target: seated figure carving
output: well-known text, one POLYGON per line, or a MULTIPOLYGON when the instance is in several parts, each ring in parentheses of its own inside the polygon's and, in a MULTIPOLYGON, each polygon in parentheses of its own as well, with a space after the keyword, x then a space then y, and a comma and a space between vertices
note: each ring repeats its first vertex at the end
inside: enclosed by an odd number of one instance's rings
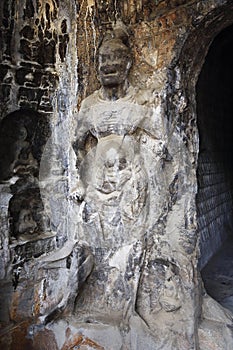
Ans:
POLYGON ((42 146, 45 142, 45 129, 47 126, 47 121, 40 114, 35 111, 27 109, 20 109, 8 114, 1 122, 0 129, 0 181, 5 183, 9 186, 12 196, 9 202, 8 213, 10 224, 10 235, 11 241, 17 239, 30 240, 35 238, 43 233, 50 231, 48 215, 45 213, 40 193, 38 177, 39 173, 40 158, 42 151, 42 146))
POLYGON ((28 233, 33 233, 35 230, 37 226, 37 225, 33 218, 31 211, 28 209, 22 209, 20 212, 18 222, 18 230, 19 234, 28 233))
POLYGON ((32 238, 37 237, 42 234, 49 231, 49 217, 45 214, 43 204, 41 199, 40 192, 38 187, 30 187, 30 183, 27 188, 24 188, 25 184, 21 183, 22 187, 20 191, 19 184, 16 192, 10 201, 9 206, 9 215, 11 223, 10 227, 11 229, 11 239, 20 239, 27 240, 32 238))
POLYGON ((39 153, 41 149, 41 144, 44 138, 37 134, 41 133, 37 127, 41 117, 36 111, 20 109, 9 114, 1 121, 0 134, 0 181, 6 181, 15 176, 20 177, 26 176, 30 174, 33 176, 38 176, 39 158, 39 153))
POLYGON ((18 132, 18 136, 17 139, 13 145, 14 151, 14 160, 11 165, 11 172, 18 175, 26 174, 30 174, 32 171, 32 173, 37 170, 38 166, 36 159, 33 157, 30 144, 27 140, 27 134, 28 136, 27 129, 22 125, 21 125, 18 132))

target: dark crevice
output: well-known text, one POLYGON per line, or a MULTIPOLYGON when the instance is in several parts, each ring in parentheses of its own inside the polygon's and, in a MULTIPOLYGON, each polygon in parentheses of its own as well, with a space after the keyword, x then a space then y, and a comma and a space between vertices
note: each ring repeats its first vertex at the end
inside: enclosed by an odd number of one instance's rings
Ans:
MULTIPOLYGON (((200 74, 196 89, 197 103, 198 126, 200 139, 200 148, 197 173, 198 181, 197 208, 197 215, 198 227, 200 238, 200 258, 199 265, 201 269, 206 265, 204 271, 208 270, 208 276, 211 272, 208 263, 213 256, 222 248, 225 241, 231 239, 233 228, 232 194, 233 184, 233 137, 233 120, 232 116, 233 106, 233 89, 232 85, 233 77, 233 25, 219 33, 211 45, 200 74)), ((203 272, 204 283, 208 293, 213 296, 218 300, 212 289, 214 283, 210 284, 206 278, 206 273, 203 272)), ((226 260, 222 258, 222 269, 228 269, 229 266, 225 266, 226 260)), ((212 278, 220 278, 220 275, 214 273, 214 266, 212 278)), ((214 257, 210 263, 212 267, 214 257)))

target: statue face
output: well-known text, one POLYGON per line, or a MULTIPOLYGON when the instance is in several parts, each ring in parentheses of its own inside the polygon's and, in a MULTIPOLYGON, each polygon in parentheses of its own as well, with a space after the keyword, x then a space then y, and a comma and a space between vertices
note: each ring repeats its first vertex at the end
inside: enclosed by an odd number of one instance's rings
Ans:
POLYGON ((27 136, 27 130, 23 125, 21 126, 20 127, 18 133, 18 139, 21 140, 26 140, 27 136))
POLYGON ((102 86, 114 87, 124 83, 128 75, 129 70, 131 66, 131 59, 130 55, 129 50, 124 44, 116 40, 111 40, 113 41, 108 41, 102 44, 99 54, 99 64, 98 68, 99 72, 99 78, 102 86))
POLYGON ((32 216, 32 213, 30 209, 22 209, 20 212, 18 222, 18 229, 19 233, 33 233, 37 226, 37 225, 32 216))

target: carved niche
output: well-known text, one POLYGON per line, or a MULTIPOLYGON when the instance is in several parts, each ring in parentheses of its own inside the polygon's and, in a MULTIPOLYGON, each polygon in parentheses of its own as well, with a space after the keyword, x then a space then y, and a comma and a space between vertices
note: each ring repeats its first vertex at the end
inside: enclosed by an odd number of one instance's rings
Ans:
POLYGON ((27 241, 49 230, 49 219, 44 212, 43 204, 41 199, 39 185, 38 181, 40 161, 43 150, 43 146, 49 133, 48 123, 45 118, 38 113, 34 111, 26 109, 21 109, 7 115, 1 122, 0 131, 0 181, 9 185, 12 196, 10 200, 8 209, 10 226, 10 237, 11 241, 22 239, 27 241))

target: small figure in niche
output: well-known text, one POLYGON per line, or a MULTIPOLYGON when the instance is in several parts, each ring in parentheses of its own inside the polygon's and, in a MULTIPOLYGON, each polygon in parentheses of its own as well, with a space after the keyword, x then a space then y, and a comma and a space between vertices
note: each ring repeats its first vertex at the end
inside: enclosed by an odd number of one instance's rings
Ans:
POLYGON ((128 37, 127 33, 124 29, 119 27, 114 30, 114 36, 109 35, 105 36, 103 41, 99 50, 99 60, 98 65, 99 79, 102 87, 99 92, 102 96, 103 99, 115 101, 126 96, 129 92, 128 90, 130 85, 127 78, 132 64, 132 57, 128 41, 128 37))
POLYGON ((8 183, 13 196, 9 202, 8 215, 10 223, 10 233, 11 239, 18 239, 22 237, 29 240, 43 233, 50 231, 48 216, 44 213, 44 209, 40 194, 38 180, 40 160, 44 145, 49 132, 47 120, 36 111, 28 109, 19 109, 9 114, 1 121, 0 130, 0 181, 4 181, 4 183, 8 183))
POLYGON ((31 150, 31 146, 29 142, 27 140, 28 132, 27 134, 27 129, 22 125, 20 125, 20 127, 18 131, 17 139, 14 144, 13 146, 14 152, 14 160, 11 165, 11 172, 20 176, 23 175, 32 173, 36 172, 38 168, 38 164, 36 160, 33 156, 31 150))
POLYGON ((36 111, 24 109, 20 109, 9 114, 1 121, 0 130, 0 181, 6 181, 11 180, 14 176, 22 177, 29 174, 33 176, 38 176, 38 171, 42 147, 43 142, 46 143, 45 135, 42 135, 45 121, 36 111), (38 128, 39 122, 42 129, 38 128))
POLYGON ((15 184, 11 186, 11 189, 14 194, 9 203, 9 213, 10 223, 11 239, 31 239, 36 237, 42 234, 50 231, 50 226, 49 217, 45 214, 43 203, 40 195, 40 191, 35 181, 30 182, 28 176, 20 178, 15 184))
POLYGON ((116 136, 114 137, 107 137, 98 145, 96 159, 96 171, 97 169, 96 178, 96 189, 104 193, 110 193, 116 191, 121 191, 125 183, 129 180, 131 176, 132 156, 130 158, 130 150, 125 149, 122 143, 122 139, 116 136))
POLYGON ((174 267, 172 266, 168 266, 165 275, 165 280, 163 288, 162 293, 159 300, 162 307, 166 312, 170 312, 178 310, 181 306, 181 290, 180 286, 181 284, 180 280, 179 275, 174 272, 174 267))
POLYGON ((33 234, 37 227, 37 225, 33 218, 32 213, 30 209, 22 209, 20 212, 18 222, 18 230, 19 234, 30 233, 28 234, 33 234))

